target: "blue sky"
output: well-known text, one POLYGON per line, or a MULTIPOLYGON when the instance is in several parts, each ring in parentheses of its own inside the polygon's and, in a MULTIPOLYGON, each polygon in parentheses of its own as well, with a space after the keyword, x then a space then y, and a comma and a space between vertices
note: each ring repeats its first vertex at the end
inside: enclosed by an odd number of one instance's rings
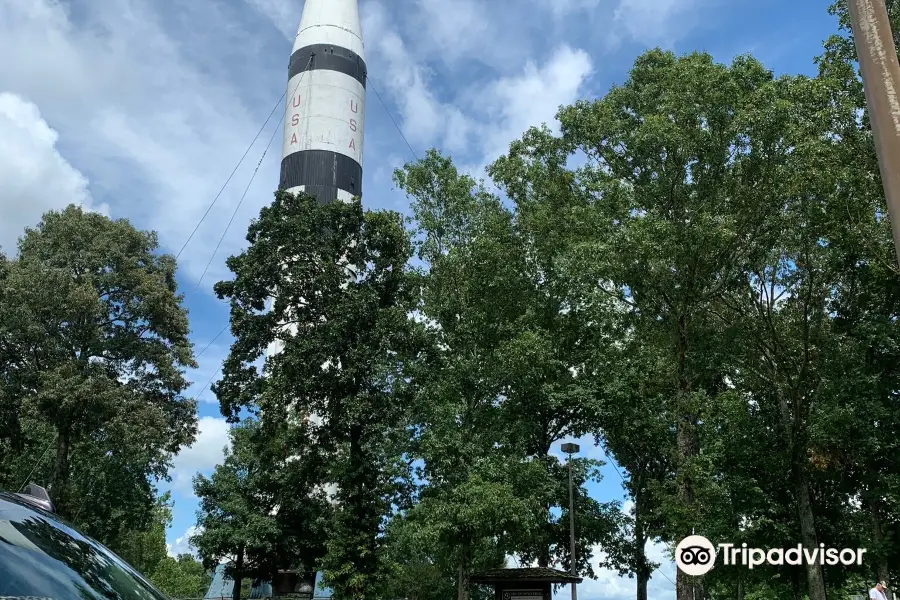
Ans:
MULTIPOLYGON (((43 212, 75 201, 158 232, 165 251, 179 251, 284 90, 290 50, 303 0, 0 0, 0 89, 0 246, 11 251, 22 228, 36 223, 43 212)), ((636 55, 656 45, 682 52, 705 49, 722 62, 749 51, 777 73, 814 73, 813 59, 837 24, 827 13, 827 0, 360 0, 370 80, 387 107, 370 91, 367 99, 364 162, 364 204, 407 212, 407 199, 391 186, 391 171, 413 157, 388 115, 389 110, 417 154, 438 146, 476 174, 529 126, 552 121, 558 105, 603 95, 611 84, 623 82, 636 55)), ((192 336, 200 350, 227 324, 227 308, 212 295, 212 283, 228 276, 223 260, 243 247, 247 223, 271 197, 278 180, 281 116, 280 108, 181 256, 179 279, 191 315, 192 336), (273 131, 276 135, 242 205, 237 205, 273 131), (224 232, 222 247, 214 257, 212 252, 224 232), (212 257, 209 274, 197 282, 212 257)), ((194 445, 177 456, 172 485, 176 516, 168 538, 174 550, 185 549, 185 533, 193 523, 196 503, 189 486, 193 473, 208 473, 221 457, 228 430, 208 389, 200 398, 200 435, 194 445)), ((618 600, 633 596, 633 582, 605 572, 598 581, 583 584, 583 600, 618 600)), ((199 394, 218 368, 230 342, 226 332, 201 356, 193 393, 199 394)), ((618 473, 609 465, 590 492, 599 500, 623 498, 618 473)), ((673 597, 674 570, 668 561, 651 582, 651 600, 673 597)), ((653 546, 650 552, 661 560, 663 549, 653 546)))

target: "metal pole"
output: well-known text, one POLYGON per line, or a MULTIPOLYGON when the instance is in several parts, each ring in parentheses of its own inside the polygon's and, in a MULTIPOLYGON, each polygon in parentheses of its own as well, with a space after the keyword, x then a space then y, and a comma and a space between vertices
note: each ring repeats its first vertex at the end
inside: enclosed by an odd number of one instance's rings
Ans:
POLYGON ((884 0, 849 0, 849 14, 863 82, 869 115, 875 140, 876 150, 898 262, 900 265, 900 68, 887 11, 884 0))
MULTIPOLYGON (((570 532, 571 562, 570 569, 572 577, 577 577, 576 556, 575 533, 574 506, 574 494, 572 470, 572 456, 570 453, 568 462, 569 480, 570 519, 570 532)), ((571 584, 571 594, 572 600, 577 600, 576 583, 574 580, 571 584)))

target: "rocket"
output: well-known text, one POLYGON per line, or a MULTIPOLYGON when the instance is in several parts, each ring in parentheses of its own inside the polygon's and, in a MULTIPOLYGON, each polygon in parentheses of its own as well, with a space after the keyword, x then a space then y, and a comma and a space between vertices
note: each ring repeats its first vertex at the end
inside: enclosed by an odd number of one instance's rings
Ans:
MULTIPOLYGON (((346 202, 362 195, 362 161, 365 108, 366 68, 357 0, 305 0, 299 26, 290 57, 284 119, 282 156, 279 189, 293 194, 304 192, 314 197, 322 204, 338 201, 346 202)), ((283 351, 284 343, 275 338, 266 350, 267 356, 272 357, 283 351)), ((297 324, 282 324, 293 335, 297 335, 297 324)), ((313 414, 304 416, 315 422, 322 422, 319 416, 313 414)))
MULTIPOLYGON (((283 145, 279 189, 292 193, 305 192, 324 204, 336 201, 347 201, 362 195, 362 163, 366 78, 367 74, 357 0, 305 0, 300 22, 290 57, 284 121, 283 145)), ((270 358, 284 350, 284 344, 280 339, 274 339, 265 352, 270 358)), ((320 424, 323 418, 314 413, 293 415, 298 419, 320 424)), ((337 486, 327 483, 324 487, 330 499, 334 497, 337 486)), ((297 323, 283 324, 292 335, 297 335, 297 323)), ((327 361, 322 368, 335 368, 327 361)))
POLYGON ((362 163, 366 78, 367 72, 357 0, 306 0, 290 58, 286 102, 282 158, 279 189, 292 193, 304 192, 315 197, 323 204, 337 200, 346 201, 362 195, 362 163))

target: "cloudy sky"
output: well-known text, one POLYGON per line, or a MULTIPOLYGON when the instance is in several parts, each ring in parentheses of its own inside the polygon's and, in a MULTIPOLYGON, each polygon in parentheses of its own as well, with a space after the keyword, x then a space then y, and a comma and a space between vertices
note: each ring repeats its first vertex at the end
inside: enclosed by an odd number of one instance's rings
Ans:
MULTIPOLYGON (((158 232, 165 251, 179 252, 284 91, 288 58, 304 0, 0 0, 0 149, 0 247, 12 252, 23 227, 36 224, 42 212, 76 202, 158 232)), ((603 95, 612 83, 623 82, 635 57, 649 47, 660 46, 680 52, 705 49, 722 62, 749 51, 778 73, 814 73, 812 60, 836 25, 827 12, 828 0, 411 0, 360 0, 371 90, 366 115, 364 202, 370 207, 406 210, 406 199, 391 186, 390 173, 413 155, 391 120, 393 116, 416 155, 436 146, 475 170, 494 159, 529 126, 551 121, 559 105, 603 95)), ((180 282, 186 296, 198 350, 211 342, 227 323, 227 309, 211 293, 212 283, 227 276, 223 259, 241 248, 248 222, 270 198, 278 179, 281 115, 278 110, 180 257, 180 282), (262 157, 272 134, 276 140, 262 157)), ((197 506, 189 485, 193 473, 209 471, 220 458, 228 435, 211 393, 202 390, 216 373, 230 341, 225 333, 204 352, 192 379, 200 399, 200 436, 177 460, 171 487, 175 501, 175 520, 168 537, 173 550, 182 549, 197 506)), ((600 580, 583 584, 583 600, 618 600, 633 597, 633 582, 605 572, 600 580)), ((651 600, 671 598, 674 569, 656 545, 650 551, 664 565, 651 581, 651 600)), ((611 464, 592 492, 600 500, 623 498, 619 476, 611 464)))

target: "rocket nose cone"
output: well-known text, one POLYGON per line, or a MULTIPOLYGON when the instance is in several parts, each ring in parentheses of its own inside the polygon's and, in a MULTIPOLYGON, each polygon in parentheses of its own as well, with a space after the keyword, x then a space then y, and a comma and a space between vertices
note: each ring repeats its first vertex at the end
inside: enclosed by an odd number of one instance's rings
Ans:
POLYGON ((294 46, 295 49, 315 43, 331 44, 350 49, 362 57, 363 49, 361 25, 357 0, 305 0, 300 23, 294 46))

